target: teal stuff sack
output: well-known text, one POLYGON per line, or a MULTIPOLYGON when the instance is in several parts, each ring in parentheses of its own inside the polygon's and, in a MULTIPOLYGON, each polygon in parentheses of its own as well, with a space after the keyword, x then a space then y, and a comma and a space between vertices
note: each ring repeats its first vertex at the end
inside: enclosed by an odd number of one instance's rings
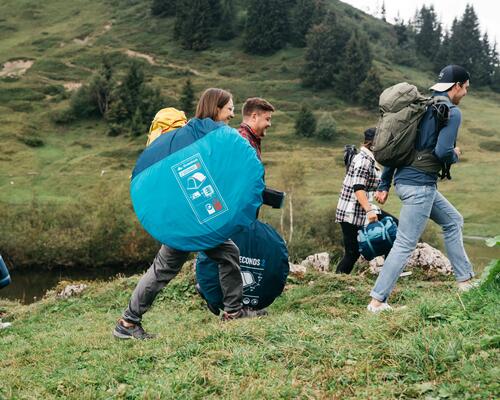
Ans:
POLYGON ((11 280, 9 272, 3 259, 0 254, 0 288, 2 288, 10 284, 11 280))
POLYGON ((382 220, 371 223, 358 230, 358 237, 359 251, 364 258, 369 261, 378 256, 387 255, 392 247, 393 243, 396 238, 397 230, 397 226, 392 217, 386 215, 382 220))
MULTIPOLYGON (((243 305, 256 309, 262 309, 270 305, 283 291, 289 271, 288 252, 285 242, 272 227, 257 220, 252 224, 231 237, 240 250, 240 266, 243 284, 243 305)), ((224 308, 222 291, 219 278, 219 269, 216 262, 207 257, 205 253, 199 252, 196 264, 196 277, 200 293, 210 306, 211 311, 224 308)))

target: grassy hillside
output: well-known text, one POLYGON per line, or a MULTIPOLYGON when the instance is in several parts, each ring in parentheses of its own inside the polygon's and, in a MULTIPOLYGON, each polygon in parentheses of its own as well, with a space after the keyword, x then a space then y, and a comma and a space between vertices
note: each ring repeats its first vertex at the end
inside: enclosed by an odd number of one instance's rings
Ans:
POLYGON ((450 281, 423 281, 413 276, 401 279, 393 297, 394 302, 408 307, 390 314, 371 316, 364 310, 372 279, 360 276, 341 277, 331 274, 307 274, 303 281, 291 280, 284 294, 270 308, 268 317, 257 320, 243 320, 223 323, 203 308, 201 300, 193 291, 193 272, 185 272, 162 293, 145 319, 145 328, 160 335, 156 340, 144 342, 123 342, 113 339, 111 331, 139 277, 124 278, 111 282, 91 285, 80 297, 60 300, 51 297, 29 306, 2 302, 0 308, 9 310, 5 319, 13 321, 13 327, 0 332, 0 398, 13 399, 285 399, 394 399, 398 398, 441 399, 495 399, 499 393, 498 376, 499 371, 498 330, 500 312, 497 286, 489 286, 460 295, 450 281))
MULTIPOLYGON (((56 125, 50 116, 67 106, 71 88, 86 81, 100 64, 103 54, 108 55, 121 75, 131 57, 142 61, 149 81, 161 89, 169 105, 176 105, 185 78, 190 77, 198 93, 209 86, 220 86, 233 91, 238 110, 247 96, 262 96, 270 100, 278 109, 263 148, 269 186, 284 187, 283 174, 291 164, 302 162, 305 168, 305 183, 294 194, 300 205, 297 209, 296 243, 292 243, 292 255, 298 257, 320 247, 333 251, 338 244, 338 231, 335 225, 313 235, 311 229, 335 208, 343 173, 341 157, 343 144, 360 142, 362 129, 375 124, 377 115, 341 101, 330 91, 314 91, 300 87, 299 73, 303 60, 303 49, 287 48, 270 57, 250 56, 240 50, 241 37, 228 42, 215 42, 210 50, 199 53, 182 50, 172 38, 172 19, 159 19, 150 17, 148 1, 130 0, 73 1, 51 0, 45 2, 4 0, 0 5, 0 63, 28 59, 34 63, 22 76, 0 78, 0 227, 0 249, 20 265, 56 263, 69 264, 93 264, 98 248, 98 263, 133 263, 149 259, 156 246, 139 227, 131 210, 128 194, 128 178, 137 156, 144 146, 145 138, 109 137, 104 122, 91 119, 67 125, 56 125), (308 103, 318 114, 330 112, 337 121, 340 133, 332 142, 298 138, 293 133, 294 118, 302 103, 308 103), (98 243, 113 243, 104 249, 99 248, 98 243)), ((458 144, 464 151, 464 159, 453 171, 454 180, 439 185, 441 189, 465 216, 465 234, 484 236, 498 234, 499 191, 497 181, 500 115, 500 95, 474 92, 473 80, 472 89, 462 106, 464 120, 458 144)), ((328 5, 346 14, 368 32, 377 50, 377 63, 385 86, 406 79, 424 88, 429 86, 434 78, 431 74, 391 64, 385 56, 390 37, 387 25, 363 14, 340 2, 332 1, 328 5)), ((266 209, 262 217, 277 226, 280 212, 266 209)), ((393 197, 388 204, 388 211, 398 212, 400 202, 393 197)))

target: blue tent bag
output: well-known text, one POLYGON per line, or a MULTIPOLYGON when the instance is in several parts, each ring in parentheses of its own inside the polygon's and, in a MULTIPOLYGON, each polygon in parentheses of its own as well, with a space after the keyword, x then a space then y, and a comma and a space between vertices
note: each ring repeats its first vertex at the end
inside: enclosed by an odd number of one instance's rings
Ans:
POLYGON ((0 288, 2 288, 10 284, 11 280, 9 272, 5 263, 1 255, 0 256, 0 288))
MULTIPOLYGON (((288 251, 284 241, 274 228, 257 220, 251 225, 231 237, 240 250, 240 265, 243 283, 243 304, 256 309, 261 309, 270 305, 283 291, 289 272, 288 251)), ((202 295, 212 306, 223 310, 223 296, 219 279, 219 266, 205 254, 200 252, 196 262, 196 277, 202 295)))
POLYGON ((387 255, 392 247, 393 243, 396 238, 397 230, 397 226, 392 217, 387 216, 380 220, 369 224, 358 230, 358 236, 357 236, 359 247, 359 251, 365 259, 369 261, 378 256, 387 255))
POLYGON ((132 175, 130 190, 134 211, 145 230, 158 241, 175 249, 186 251, 200 251, 213 248, 222 243, 237 232, 255 221, 257 212, 262 203, 264 168, 250 144, 234 129, 221 122, 215 122, 209 118, 203 119, 194 118, 183 127, 161 136, 145 149, 139 157, 132 175))

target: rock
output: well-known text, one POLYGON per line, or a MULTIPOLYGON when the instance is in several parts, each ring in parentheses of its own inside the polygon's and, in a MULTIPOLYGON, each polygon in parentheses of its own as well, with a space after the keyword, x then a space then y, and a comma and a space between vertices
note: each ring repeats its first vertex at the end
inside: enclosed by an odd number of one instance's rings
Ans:
POLYGON ((421 268, 430 273, 436 272, 445 275, 450 275, 452 272, 452 267, 450 262, 442 252, 425 243, 418 243, 417 246, 407 264, 407 268, 421 268))
POLYGON ((324 252, 311 255, 306 258, 300 264, 306 268, 311 267, 320 272, 328 272, 330 267, 330 256, 328 252, 324 252))
POLYGON ((88 286, 89 285, 83 284, 72 284, 65 286, 61 291, 57 292, 56 297, 60 299, 66 299, 73 296, 81 294, 88 286))
POLYGON ((290 274, 300 278, 303 278, 306 272, 306 267, 302 265, 300 265, 289 263, 289 272, 290 274))
POLYGON ((381 273, 380 272, 384 263, 384 257, 382 256, 378 256, 368 262, 369 266, 370 273, 375 274, 381 273))
MULTIPOLYGON (((452 273, 452 267, 450 262, 442 252, 426 243, 418 243, 416 248, 410 257, 406 265, 405 269, 418 269, 422 270, 427 274, 431 275, 436 273, 444 275, 448 275, 452 273)), ((373 274, 378 274, 381 270, 384 263, 384 257, 377 257, 369 262, 369 271, 373 274)))

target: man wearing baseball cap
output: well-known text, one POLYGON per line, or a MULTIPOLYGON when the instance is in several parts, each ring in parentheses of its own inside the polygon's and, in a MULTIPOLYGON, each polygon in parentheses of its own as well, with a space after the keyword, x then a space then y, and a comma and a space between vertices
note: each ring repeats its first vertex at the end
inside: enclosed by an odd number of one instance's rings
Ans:
MULTIPOLYGON (((460 290, 468 290, 475 286, 472 281, 474 274, 472 266, 464 249, 462 232, 463 218, 453 205, 437 190, 438 172, 433 173, 419 169, 415 164, 396 168, 385 168, 375 197, 381 204, 385 203, 394 174, 395 189, 402 202, 397 237, 371 292, 372 299, 367 309, 372 312, 390 310, 387 300, 424 230, 429 218, 442 227, 446 250, 451 263, 460 290)), ((419 124, 415 147, 418 152, 427 152, 431 158, 437 161, 437 165, 450 165, 458 162, 461 153, 456 144, 458 132, 461 122, 461 112, 457 106, 468 91, 470 75, 463 67, 456 65, 448 65, 440 71, 437 82, 429 89, 433 91, 433 96, 439 96, 438 102, 439 108, 428 107, 419 124), (449 118, 439 119, 439 110, 449 118)))

